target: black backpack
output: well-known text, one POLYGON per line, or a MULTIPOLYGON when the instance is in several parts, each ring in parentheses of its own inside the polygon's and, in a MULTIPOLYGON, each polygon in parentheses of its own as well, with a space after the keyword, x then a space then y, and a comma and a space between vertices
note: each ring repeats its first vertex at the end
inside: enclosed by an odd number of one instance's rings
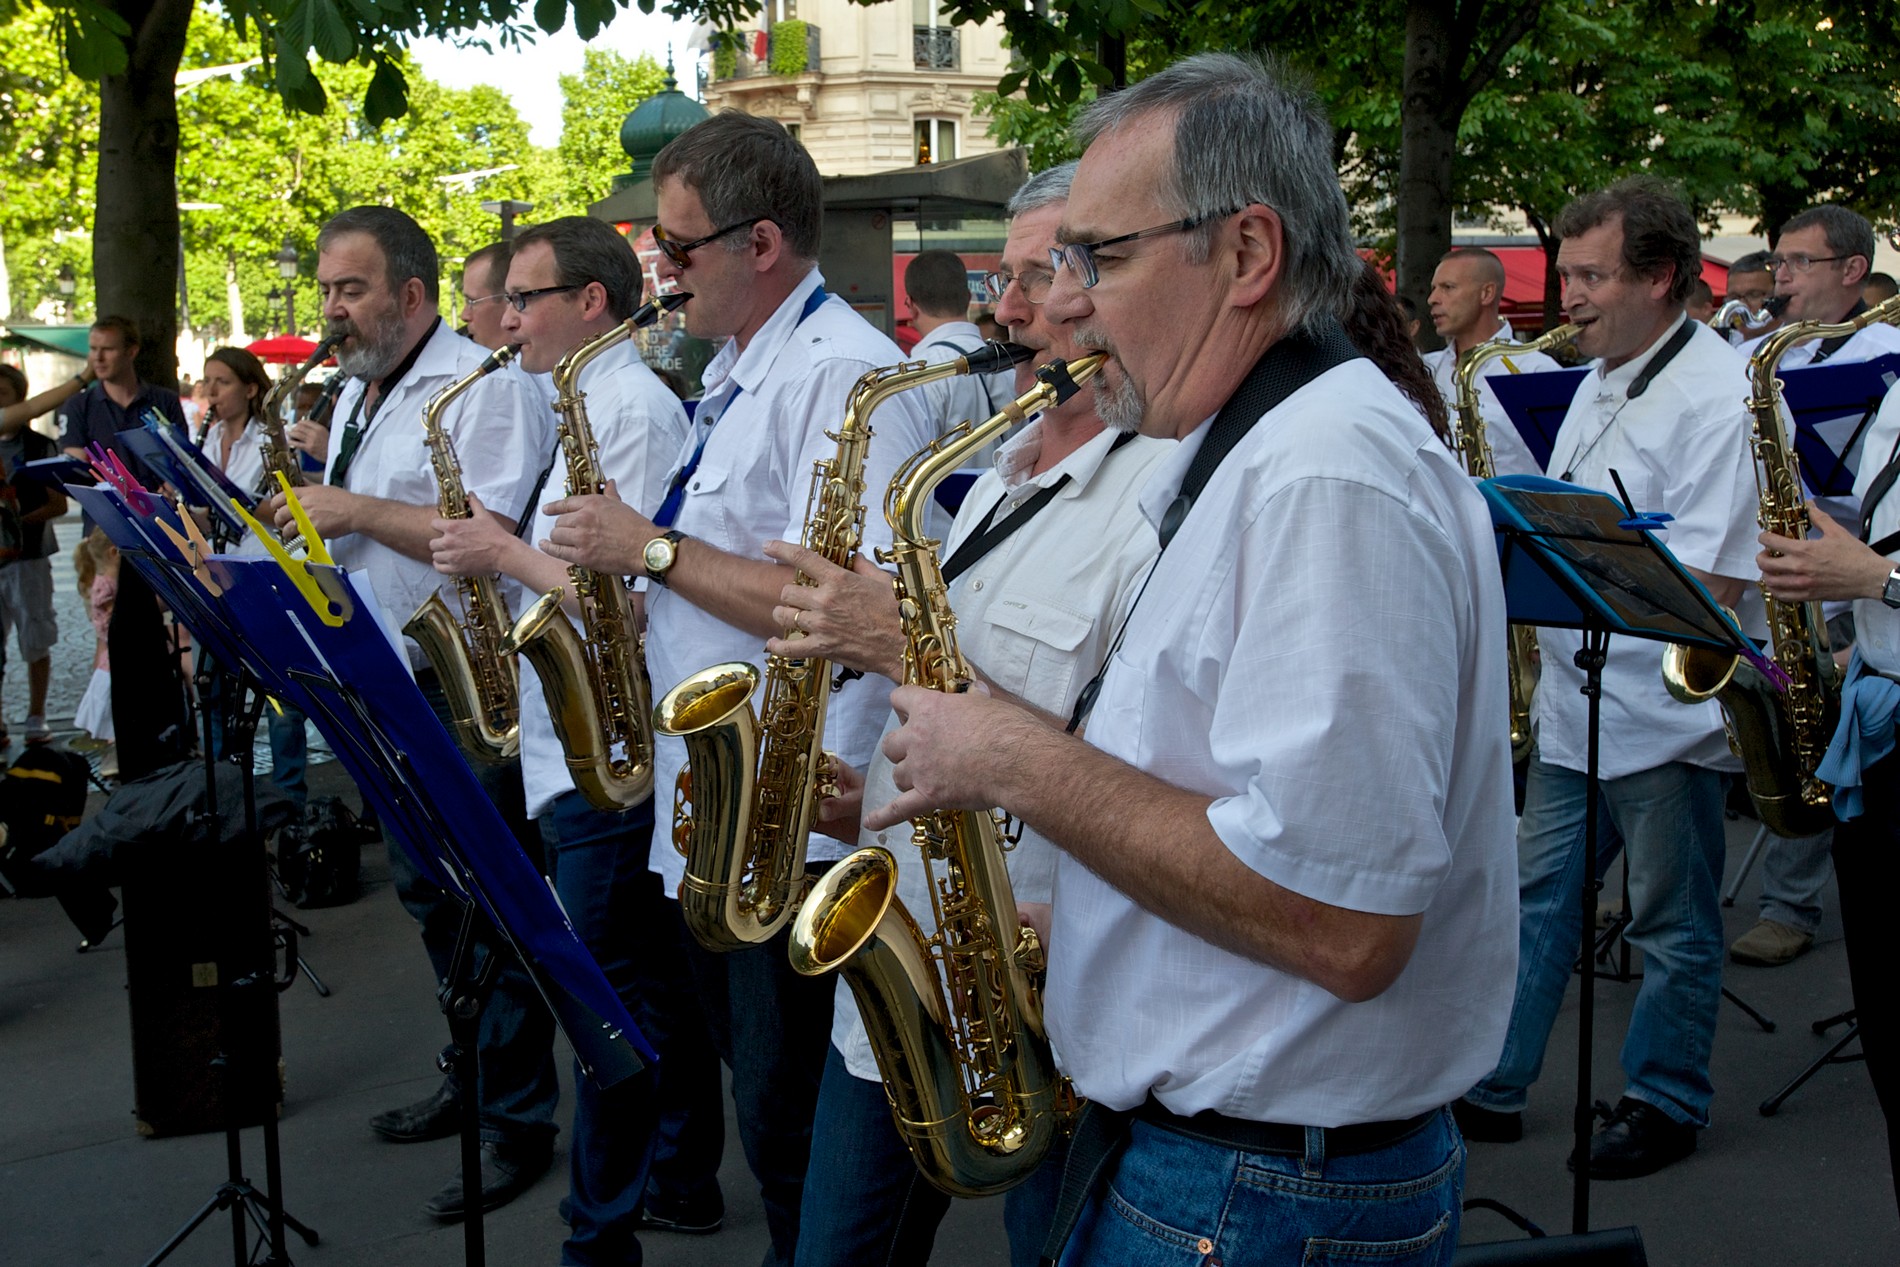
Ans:
POLYGON ((335 796, 320 796, 309 800, 302 822, 286 825, 276 840, 277 875, 288 897, 301 909, 343 905, 353 902, 361 893, 359 871, 362 845, 380 840, 380 830, 362 823, 348 804, 335 796))
POLYGON ((28 746, 0 780, 0 819, 7 827, 5 844, 0 846, 0 870, 12 873, 18 865, 50 848, 81 822, 89 789, 90 766, 83 756, 45 744, 28 746))

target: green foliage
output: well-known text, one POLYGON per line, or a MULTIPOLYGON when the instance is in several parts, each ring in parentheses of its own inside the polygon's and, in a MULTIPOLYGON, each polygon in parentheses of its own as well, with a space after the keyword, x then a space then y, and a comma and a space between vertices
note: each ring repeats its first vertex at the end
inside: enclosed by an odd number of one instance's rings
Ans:
POLYGON ((798 19, 788 19, 774 24, 770 32, 768 67, 772 75, 787 77, 799 75, 813 68, 808 65, 808 24, 798 19))
POLYGON ((662 91, 666 70, 647 53, 632 61, 610 50, 587 49, 580 74, 560 76, 559 85, 563 95, 562 128, 554 183, 537 185, 546 206, 536 209, 547 214, 584 214, 588 204, 609 195, 614 177, 627 171, 630 161, 619 144, 619 130, 627 114, 642 101, 662 91))
POLYGON ((1027 148, 1030 171, 1038 172, 1078 157, 1080 152, 1068 131, 1074 117, 1093 95, 1077 102, 1041 109, 1020 97, 1004 97, 992 92, 979 92, 972 97, 972 112, 989 117, 988 134, 1003 145, 1027 148))
POLYGON ((712 73, 714 79, 725 79, 733 77, 737 72, 738 55, 737 34, 731 31, 715 31, 711 37, 712 59, 712 73))

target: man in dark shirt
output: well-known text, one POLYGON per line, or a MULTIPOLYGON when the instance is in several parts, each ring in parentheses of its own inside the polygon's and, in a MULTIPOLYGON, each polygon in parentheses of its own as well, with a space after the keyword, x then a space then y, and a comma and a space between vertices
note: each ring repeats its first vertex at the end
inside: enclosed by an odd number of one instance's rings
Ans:
MULTIPOLYGON (((158 683, 176 682, 177 661, 155 597, 132 568, 124 568, 108 632, 108 654, 113 667, 113 717, 122 779, 131 780, 183 756, 189 747, 181 689, 156 689, 158 683)), ((145 413, 152 408, 184 433, 187 424, 176 393, 141 382, 133 365, 140 345, 136 325, 124 317, 101 316, 90 329, 88 362, 97 382, 59 408, 60 445, 68 455, 85 459, 88 444, 109 444, 142 483, 155 488, 159 480, 117 439, 120 433, 143 426, 145 413)), ((93 526, 88 518, 82 530, 89 535, 93 526)))

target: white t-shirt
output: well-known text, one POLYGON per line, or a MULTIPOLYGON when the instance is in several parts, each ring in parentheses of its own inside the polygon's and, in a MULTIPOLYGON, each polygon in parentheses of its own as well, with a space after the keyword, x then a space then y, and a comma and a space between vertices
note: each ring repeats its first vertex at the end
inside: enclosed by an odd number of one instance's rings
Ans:
MULTIPOLYGON (((553 417, 524 374, 491 373, 459 396, 444 412, 443 425, 458 456, 465 488, 497 514, 518 522, 553 439, 553 417)), ((475 370, 489 355, 488 351, 439 322, 409 372, 389 392, 363 434, 343 482, 351 491, 413 506, 436 507, 439 493, 421 420, 424 405, 438 393, 475 370)), ((441 592, 453 611, 459 611, 454 579, 437 573, 430 562, 406 556, 362 534, 349 534, 327 544, 335 563, 365 578, 391 621, 400 629, 431 593, 441 592)), ((344 388, 335 407, 324 481, 340 456, 346 420, 355 415, 366 385, 359 379, 344 388)), ((419 646, 404 638, 412 667, 428 664, 419 646)))
MULTIPOLYGON (((761 559, 765 541, 803 539, 814 465, 836 459, 838 444, 825 433, 840 428, 854 384, 867 372, 903 362, 898 348, 833 294, 806 318, 804 304, 823 279, 814 268, 762 327, 742 353, 729 340, 704 371, 705 395, 669 473, 683 469, 701 435, 708 438, 698 467, 685 487, 675 529, 740 557, 761 559)), ((655 699, 695 672, 714 664, 744 660, 764 670, 763 640, 694 606, 669 587, 648 587, 648 665, 655 699)), ((890 531, 880 507, 896 466, 935 439, 936 432, 918 392, 901 392, 873 412, 864 475, 866 508, 861 553, 890 545, 890 531)), ((854 768, 865 769, 888 711, 889 683, 862 677, 829 697, 824 746, 854 768)), ((682 739, 656 738, 656 800, 668 805, 686 757, 682 739)), ((685 862, 673 847, 656 847, 650 858, 668 893, 676 893, 685 862)), ((833 860, 846 852, 839 842, 814 833, 807 857, 833 860)))
MULTIPOLYGON (((1881 599, 1856 599, 1854 605, 1857 644, 1866 665, 1890 676, 1900 675, 1900 611, 1889 607, 1881 599)), ((1900 451, 1900 392, 1890 389, 1867 435, 1855 487, 1856 499, 1863 498, 1879 471, 1900 451)), ((1874 543, 1900 529, 1900 485, 1890 489, 1874 509, 1870 538, 1874 543)), ((1887 556, 1900 563, 1900 549, 1887 556)), ((1848 524, 1850 532, 1859 525, 1848 524)))
MULTIPOLYGON (((1486 439, 1493 453, 1494 474, 1499 476, 1517 474, 1540 475, 1544 473, 1487 381, 1495 375, 1539 372, 1562 368, 1552 357, 1540 352, 1513 353, 1492 359, 1480 371, 1478 384, 1479 412, 1485 424, 1486 439)), ((1457 398, 1455 379, 1458 357, 1454 346, 1449 345, 1423 356, 1456 426, 1457 398)), ((1511 340, 1516 337, 1510 323, 1505 320, 1493 338, 1511 340)))
MULTIPOLYGON (((1638 398, 1629 399, 1627 390, 1686 317, 1666 331, 1649 350, 1607 374, 1599 365, 1580 385, 1553 445, 1550 473, 1571 483, 1616 494, 1610 471, 1618 472, 1637 512, 1665 512, 1673 517, 1659 539, 1683 565, 1716 576, 1756 581, 1757 499, 1742 360, 1715 331, 1696 323, 1689 341, 1638 398)), ((1599 775, 1612 779, 1678 761, 1718 769, 1739 769, 1727 745, 1719 704, 1684 705, 1666 694, 1660 670, 1662 643, 1612 636, 1602 679, 1599 775)), ((1535 702, 1540 760, 1576 772, 1587 768, 1588 716, 1582 673, 1572 659, 1581 646, 1580 631, 1538 628, 1543 672, 1535 702)))
MULTIPOLYGON (((949 587, 959 645, 964 657, 1000 688, 1057 716, 1068 716, 1081 689, 1100 666, 1157 547, 1154 530, 1138 510, 1138 494, 1153 470, 1176 446, 1164 440, 1138 437, 1111 454, 1116 436, 1105 430, 1038 477, 1029 474, 1041 445, 1041 420, 1033 420, 1000 450, 993 470, 976 482, 943 549, 945 561, 992 518, 999 523, 1042 489, 1069 480, 1036 515, 959 576, 949 587)), ((859 846, 880 846, 892 852, 898 864, 898 895, 912 915, 928 928, 931 908, 922 856, 912 845, 909 824, 860 835, 859 846)), ((1014 895, 1020 902, 1050 901, 1058 851, 1046 837, 1027 827, 1006 858, 1014 895)), ((835 994, 832 1038, 854 1076, 875 1081, 879 1075, 853 993, 842 989, 835 994)), ((899 795, 880 747, 866 775, 864 805, 884 805, 899 795)))
MULTIPOLYGON (((687 417, 678 400, 642 361, 631 341, 611 348, 583 369, 580 381, 588 422, 597 444, 600 471, 615 483, 621 498, 649 517, 657 510, 666 490, 668 473, 687 432, 687 417)), ((527 656, 519 656, 521 705, 520 750, 527 816, 537 818, 559 797, 575 787, 537 675, 527 656)), ((551 441, 552 464, 525 538, 532 545, 548 538, 556 521, 539 507, 567 496, 567 463, 559 443, 551 441)), ((516 617, 541 596, 511 581, 507 587, 516 617)))
MULTIPOLYGON (((1206 818, 1215 834, 1248 868, 1305 897, 1358 911, 1424 917, 1410 962, 1391 987, 1367 1003, 1346 1003, 1311 982, 1224 950, 1158 917, 1066 854, 1058 857, 1045 1014, 1060 1065, 1084 1096, 1123 1110, 1153 1094, 1177 1115, 1209 1109, 1244 1119, 1327 1126, 1401 1118, 1443 1106, 1488 1073, 1498 1058, 1513 999, 1517 942, 1517 883, 1507 725, 1506 618, 1493 531, 1482 496, 1416 410, 1368 360, 1354 359, 1299 389, 1249 431, 1215 472, 1160 561, 1129 622, 1086 729, 1089 742, 1157 778, 1213 799, 1206 818)), ((1157 526, 1208 431, 1205 423, 1160 464, 1140 498, 1144 515, 1157 526)))

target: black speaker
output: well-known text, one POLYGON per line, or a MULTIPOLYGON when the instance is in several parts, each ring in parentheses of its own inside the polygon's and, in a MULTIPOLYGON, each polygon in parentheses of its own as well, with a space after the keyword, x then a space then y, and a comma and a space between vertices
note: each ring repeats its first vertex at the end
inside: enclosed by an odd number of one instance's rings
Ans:
POLYGON ((137 1130, 151 1136, 192 1133, 259 1124, 282 1109, 280 1038, 267 870, 261 842, 240 832, 221 842, 188 827, 181 842, 137 848, 122 885, 137 1130))

